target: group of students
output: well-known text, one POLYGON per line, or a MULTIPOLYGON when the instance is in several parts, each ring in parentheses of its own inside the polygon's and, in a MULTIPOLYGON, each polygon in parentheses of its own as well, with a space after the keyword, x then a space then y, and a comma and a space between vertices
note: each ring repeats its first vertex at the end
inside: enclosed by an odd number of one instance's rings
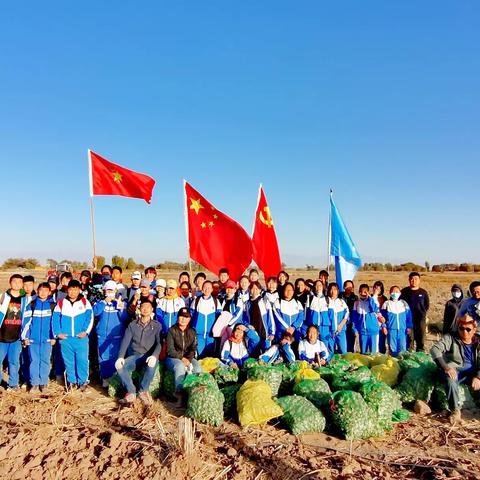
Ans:
POLYGON ((35 288, 34 277, 15 274, 10 277, 10 288, 0 298, 0 362, 7 360, 9 376, 8 390, 15 390, 22 384, 28 384, 33 391, 45 389, 52 371, 61 382, 65 371, 67 387, 77 386, 84 391, 89 381, 90 367, 97 364, 104 387, 117 371, 127 390, 126 402, 133 401, 137 393, 131 379, 132 371, 140 367, 145 371, 138 393, 145 402, 149 401, 148 390, 158 359, 165 360, 167 367, 174 371, 176 384, 179 390, 186 373, 200 371, 197 359, 207 357, 219 357, 223 364, 239 369, 248 358, 253 357, 266 364, 304 360, 312 364, 324 365, 333 354, 355 350, 357 336, 361 353, 389 352, 394 356, 407 349, 407 338, 412 328, 412 316, 408 303, 400 298, 400 288, 395 286, 390 289, 390 299, 385 299, 382 282, 376 282, 371 295, 369 285, 360 285, 358 298, 354 293, 353 281, 345 281, 342 293, 337 283, 328 283, 328 273, 322 269, 317 280, 297 279, 293 285, 284 270, 276 277, 268 278, 265 288, 260 284, 258 271, 253 269, 236 282, 230 279, 227 268, 220 270, 218 281, 209 281, 203 272, 197 273, 191 286, 189 273, 182 272, 178 280, 157 278, 155 267, 146 268, 144 274, 133 272, 130 286, 123 284, 121 267, 105 265, 98 274, 83 270, 78 281, 68 272, 50 277, 35 288))

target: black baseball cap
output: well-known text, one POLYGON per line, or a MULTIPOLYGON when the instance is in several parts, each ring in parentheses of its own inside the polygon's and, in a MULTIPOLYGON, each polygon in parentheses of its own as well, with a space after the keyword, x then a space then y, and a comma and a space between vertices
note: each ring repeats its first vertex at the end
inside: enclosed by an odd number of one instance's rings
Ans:
POLYGON ((186 307, 182 307, 178 312, 178 316, 189 318, 191 318, 191 314, 189 309, 186 307))

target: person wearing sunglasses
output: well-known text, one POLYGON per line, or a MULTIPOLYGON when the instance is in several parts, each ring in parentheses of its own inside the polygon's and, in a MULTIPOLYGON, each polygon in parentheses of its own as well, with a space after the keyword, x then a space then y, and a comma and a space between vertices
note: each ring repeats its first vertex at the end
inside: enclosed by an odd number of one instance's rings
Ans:
POLYGON ((478 337, 475 334, 477 327, 477 323, 468 313, 458 319, 457 330, 444 334, 440 340, 434 344, 430 351, 432 358, 439 368, 441 377, 445 381, 450 412, 450 422, 454 424, 462 422, 461 413, 461 407, 459 393, 460 385, 468 385, 473 391, 480 391, 480 349, 478 337))

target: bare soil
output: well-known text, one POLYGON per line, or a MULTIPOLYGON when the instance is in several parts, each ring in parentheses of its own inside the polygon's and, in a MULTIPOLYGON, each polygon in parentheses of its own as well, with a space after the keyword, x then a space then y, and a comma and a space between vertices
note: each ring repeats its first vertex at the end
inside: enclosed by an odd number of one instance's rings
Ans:
POLYGON ((380 439, 349 442, 324 434, 312 434, 295 437, 284 430, 278 423, 244 430, 232 421, 226 421, 218 429, 196 424, 194 435, 187 435, 183 410, 173 410, 165 400, 156 401, 148 410, 139 403, 131 407, 120 407, 101 390, 90 386, 85 394, 78 391, 66 394, 60 386, 53 384, 45 394, 9 393, 0 388, 0 411, 3 417, 0 426, 0 474, 7 479, 124 479, 264 479, 378 479, 399 478, 442 479, 447 478, 478 479, 480 471, 480 422, 478 412, 464 412, 467 423, 461 426, 451 426, 443 413, 422 417, 414 414, 410 422, 396 426, 394 431, 380 439))

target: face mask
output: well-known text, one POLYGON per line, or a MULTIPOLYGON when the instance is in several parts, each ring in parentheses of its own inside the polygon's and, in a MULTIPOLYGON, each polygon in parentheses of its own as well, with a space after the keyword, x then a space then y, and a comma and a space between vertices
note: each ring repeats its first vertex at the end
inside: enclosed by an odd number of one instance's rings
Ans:
POLYGON ((400 295, 400 293, 398 292, 392 292, 390 296, 391 296, 391 299, 395 301, 399 299, 400 295))
POLYGON ((109 292, 107 293, 106 294, 106 298, 111 298, 111 299, 115 298, 115 292, 109 292))
POLYGON ((453 292, 453 297, 456 298, 460 298, 462 295, 460 291, 453 291, 452 294, 453 292))

